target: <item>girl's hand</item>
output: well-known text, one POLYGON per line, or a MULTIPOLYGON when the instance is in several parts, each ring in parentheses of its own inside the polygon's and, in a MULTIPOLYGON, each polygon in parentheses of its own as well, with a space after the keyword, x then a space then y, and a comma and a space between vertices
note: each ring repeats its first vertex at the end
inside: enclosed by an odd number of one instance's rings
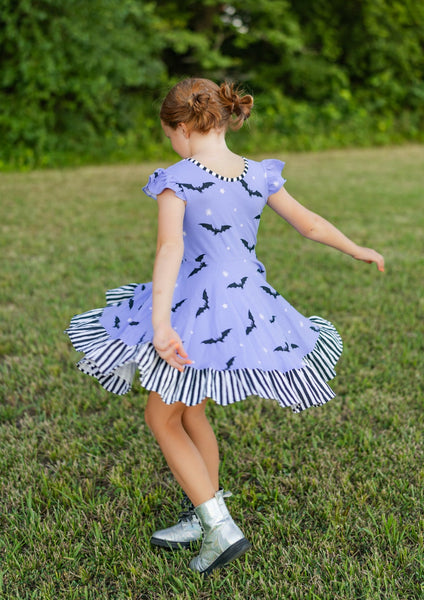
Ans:
POLYGON ((379 271, 384 272, 384 260, 383 256, 378 253, 374 250, 369 248, 361 247, 358 246, 357 252, 352 255, 355 259, 364 261, 370 264, 375 262, 379 271))
POLYGON ((192 363, 183 347, 180 337, 170 325, 161 325, 157 326, 154 331, 153 344, 159 356, 171 366, 182 372, 184 371, 184 365, 192 363))

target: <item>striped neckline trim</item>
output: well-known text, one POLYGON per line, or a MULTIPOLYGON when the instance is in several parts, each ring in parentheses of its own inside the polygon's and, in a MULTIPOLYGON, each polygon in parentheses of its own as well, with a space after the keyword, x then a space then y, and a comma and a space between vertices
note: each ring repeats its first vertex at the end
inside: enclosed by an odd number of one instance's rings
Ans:
POLYGON ((244 161, 244 170, 239 176, 235 177, 226 177, 219 174, 208 168, 194 158, 187 158, 188 161, 199 167, 209 174, 219 179, 219 180, 228 182, 239 181, 243 179, 247 173, 248 169, 248 160, 244 157, 242 157, 244 161))

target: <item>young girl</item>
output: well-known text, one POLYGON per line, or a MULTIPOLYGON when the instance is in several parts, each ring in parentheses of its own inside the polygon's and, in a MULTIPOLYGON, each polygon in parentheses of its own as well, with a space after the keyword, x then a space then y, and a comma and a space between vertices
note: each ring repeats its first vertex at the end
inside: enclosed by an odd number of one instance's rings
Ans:
POLYGON ((297 413, 309 407, 323 405, 335 395, 326 382, 335 376, 333 368, 342 351, 342 341, 332 324, 318 317, 307 318, 300 314, 266 281, 265 268, 255 255, 256 236, 263 207, 267 204, 303 236, 328 245, 366 263, 376 262, 379 272, 384 270, 383 257, 372 249, 357 246, 327 221, 303 207, 285 189, 281 171, 285 163, 272 159, 259 162, 236 155, 227 147, 225 137, 228 126, 237 130, 250 115, 253 99, 226 83, 219 86, 206 79, 185 79, 175 86, 165 98, 160 113, 162 128, 181 160, 167 169, 156 169, 143 190, 158 202, 157 250, 152 283, 126 285, 107 292, 108 307, 75 316, 67 332, 76 349, 86 353, 78 365, 83 372, 95 376, 106 389, 121 395, 129 390, 137 366, 142 386, 150 391, 144 416, 185 496, 183 512, 177 524, 152 536, 152 544, 173 548, 188 545, 204 536, 200 553, 190 561, 190 568, 206 574, 242 555, 251 546, 228 512, 218 478, 219 456, 216 438, 204 412, 207 397, 224 407, 252 395, 275 400, 297 413))

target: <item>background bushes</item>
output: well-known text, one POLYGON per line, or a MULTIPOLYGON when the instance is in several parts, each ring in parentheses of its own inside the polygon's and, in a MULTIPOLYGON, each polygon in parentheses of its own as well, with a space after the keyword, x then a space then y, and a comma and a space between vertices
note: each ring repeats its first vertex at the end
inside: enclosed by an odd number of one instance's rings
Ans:
POLYGON ((1 57, 0 84, 0 167, 9 168, 159 157, 170 150, 160 135, 157 119, 159 102, 170 85, 185 75, 202 75, 218 80, 233 78, 255 95, 256 112, 248 131, 235 137, 233 145, 242 145, 245 151, 292 149, 315 149, 338 146, 379 144, 423 139, 424 111, 424 5, 410 0, 360 0, 348 3, 341 0, 235 0, 229 4, 214 0, 187 0, 152 2, 135 0, 0 0, 0 35, 1 57))

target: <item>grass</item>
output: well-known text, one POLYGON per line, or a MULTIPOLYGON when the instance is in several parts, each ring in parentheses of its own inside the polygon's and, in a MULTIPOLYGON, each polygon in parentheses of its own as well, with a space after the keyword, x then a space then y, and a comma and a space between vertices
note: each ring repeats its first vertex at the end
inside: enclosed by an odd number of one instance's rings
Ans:
POLYGON ((191 599, 396 600, 424 598, 423 335, 423 218, 422 203, 424 146, 284 155, 288 190, 309 207, 328 218, 359 243, 377 248, 387 259, 386 273, 306 240, 266 209, 261 223, 258 254, 267 266, 269 281, 304 314, 320 314, 336 323, 346 347, 333 386, 338 396, 324 407, 297 416, 269 401, 248 400, 224 410, 210 402, 208 410, 221 447, 223 485, 235 493, 228 505, 254 547, 245 557, 206 580, 188 569, 191 552, 171 553, 150 547, 149 538, 154 529, 170 525, 178 511, 179 492, 142 418, 146 396, 138 385, 124 398, 109 394, 73 367, 78 357, 62 332, 73 314, 104 304, 103 290, 128 282, 150 280, 154 249, 156 206, 140 190, 155 165, 94 167, 1 175, 0 397, 0 597, 15 600, 191 599))

